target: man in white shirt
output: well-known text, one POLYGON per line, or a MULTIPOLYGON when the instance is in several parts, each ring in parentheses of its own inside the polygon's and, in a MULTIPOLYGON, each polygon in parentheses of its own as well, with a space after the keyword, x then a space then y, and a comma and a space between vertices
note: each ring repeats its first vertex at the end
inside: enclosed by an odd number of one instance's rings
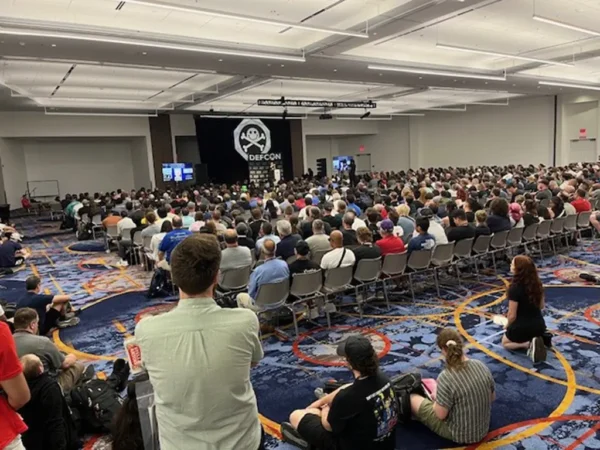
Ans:
POLYGON ((355 262, 355 255, 351 250, 343 247, 343 234, 337 230, 331 233, 330 238, 330 242, 333 249, 324 255, 321 261, 321 269, 326 270, 341 267, 353 266, 355 262))
MULTIPOLYGON (((428 233, 434 237, 436 245, 447 244, 448 242, 447 236, 442 225, 433 219, 433 212, 428 208, 422 208, 420 212, 420 217, 425 217, 429 219, 430 223, 428 233)), ((413 238, 419 235, 418 231, 416 229, 413 234, 413 238)))
POLYGON ((217 238, 207 233, 185 238, 173 251, 171 259, 171 272, 174 282, 179 288, 180 300, 176 308, 165 314, 141 319, 136 328, 135 337, 141 349, 142 360, 154 389, 161 450, 213 450, 217 449, 262 450, 264 446, 256 399, 250 380, 250 370, 264 357, 259 336, 259 322, 255 313, 245 308, 220 308, 213 299, 213 292, 217 283, 221 254, 217 238))
POLYGON ((122 211, 121 214, 122 219, 117 223, 117 230, 119 238, 117 242, 119 256, 121 257, 121 261, 116 265, 123 266, 127 266, 128 264, 126 260, 127 249, 132 247, 132 243, 131 230, 136 228, 136 224, 128 215, 127 211, 122 211))

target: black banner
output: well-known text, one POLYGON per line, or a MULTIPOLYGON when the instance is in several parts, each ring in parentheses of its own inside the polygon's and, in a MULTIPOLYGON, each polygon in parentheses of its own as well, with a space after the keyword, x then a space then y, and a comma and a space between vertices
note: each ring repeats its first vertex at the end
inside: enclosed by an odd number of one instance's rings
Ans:
POLYGON ((377 107, 377 104, 371 101, 362 101, 350 102, 338 101, 304 100, 284 99, 261 99, 257 100, 257 105, 260 106, 287 107, 298 107, 321 108, 341 108, 364 109, 373 109, 377 107))

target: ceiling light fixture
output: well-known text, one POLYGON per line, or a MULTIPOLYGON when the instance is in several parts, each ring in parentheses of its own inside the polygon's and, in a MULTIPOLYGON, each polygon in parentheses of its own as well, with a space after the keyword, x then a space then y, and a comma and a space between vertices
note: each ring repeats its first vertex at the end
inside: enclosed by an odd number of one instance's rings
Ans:
POLYGON ((499 81, 506 81, 506 73, 504 72, 502 76, 496 75, 491 75, 475 73, 456 72, 440 70, 415 68, 394 66, 389 66, 369 65, 367 69, 376 70, 393 71, 397 72, 428 75, 443 76, 479 79, 499 81))
MULTIPOLYGON (((286 117, 280 116, 268 116, 250 115, 252 114, 244 115, 230 115, 226 113, 222 114, 207 114, 199 113, 199 116, 203 118, 220 118, 243 119, 277 119, 294 120, 307 119, 308 117, 307 115, 297 116, 292 116, 286 115, 286 117)), ((209 112, 214 112, 213 110, 209 112)))
POLYGON ((302 23, 289 22, 254 16, 251 16, 228 12, 204 8, 190 7, 182 6, 156 0, 127 0, 127 3, 156 8, 160 8, 188 13, 193 13, 228 19, 232 19, 240 21, 259 23, 281 27, 286 27, 339 35, 363 38, 369 38, 369 34, 359 32, 313 26, 302 23))
POLYGON ((600 91, 600 86, 589 85, 570 83, 561 82, 545 81, 539 81, 538 84, 548 86, 565 87, 582 89, 600 91))
POLYGON ((44 111, 47 116, 78 116, 111 117, 141 117, 145 118, 158 116, 157 112, 150 114, 121 113, 101 113, 79 112, 70 112, 48 111, 45 107, 44 111))
POLYGON ((564 66, 573 67, 575 64, 559 62, 531 57, 511 54, 494 51, 471 48, 462 47, 443 44, 436 44, 436 47, 441 49, 469 53, 480 54, 499 57, 520 60, 535 62, 546 64, 564 66))
POLYGON ((201 53, 225 55, 290 61, 299 62, 305 62, 304 56, 298 56, 268 53, 263 53, 238 50, 221 49, 188 45, 171 44, 110 37, 108 36, 94 36, 69 33, 46 31, 12 29, 0 28, 0 35, 6 35, 27 36, 86 41, 98 42, 164 49, 194 52, 201 53))
POLYGON ((458 108, 446 107, 438 107, 422 108, 426 110, 439 111, 458 112, 465 112, 467 109, 466 105, 462 105, 464 106, 458 108))
POLYGON ((341 116, 335 115, 333 116, 335 120, 374 120, 372 121, 379 120, 384 120, 388 121, 392 120, 392 116, 390 115, 378 116, 373 116, 366 118, 361 117, 341 116))
POLYGON ((533 14, 533 20, 544 23, 576 31, 595 36, 600 36, 600 32, 593 30, 573 25, 563 22, 541 16, 533 14))
POLYGON ((426 115, 423 113, 393 113, 390 115, 395 116, 413 116, 422 117, 426 115))

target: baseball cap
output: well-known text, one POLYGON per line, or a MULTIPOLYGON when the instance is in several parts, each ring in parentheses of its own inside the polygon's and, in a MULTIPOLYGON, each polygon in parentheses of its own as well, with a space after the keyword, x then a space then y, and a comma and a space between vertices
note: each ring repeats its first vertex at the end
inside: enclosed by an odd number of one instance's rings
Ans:
POLYGON ((385 220, 381 221, 380 226, 381 230, 386 231, 392 231, 394 230, 394 226, 393 222, 389 219, 383 219, 385 220))
POLYGON ((310 250, 309 246, 307 242, 303 240, 299 240, 296 244, 295 248, 298 254, 299 255, 303 256, 307 256, 309 254, 310 250))
POLYGON ((419 216, 421 217, 425 217, 429 218, 433 217, 433 212, 430 208, 426 207, 424 208, 422 208, 419 212, 419 216))
POLYGON ((359 333, 355 335, 352 335, 338 345, 337 350, 337 355, 346 358, 351 361, 354 361, 371 357, 375 352, 369 339, 359 333))

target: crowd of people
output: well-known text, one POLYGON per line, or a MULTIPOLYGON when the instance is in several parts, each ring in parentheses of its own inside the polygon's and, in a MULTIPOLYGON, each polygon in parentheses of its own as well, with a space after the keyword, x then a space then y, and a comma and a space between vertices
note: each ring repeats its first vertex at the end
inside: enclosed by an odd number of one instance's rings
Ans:
MULTIPOLYGON (((437 245, 487 235, 590 210, 600 197, 600 166, 591 164, 575 164, 565 167, 528 166, 440 168, 375 173, 356 178, 317 179, 309 177, 276 183, 198 186, 187 190, 151 190, 71 195, 59 199, 65 214, 65 226, 81 231, 94 224, 114 233, 122 267, 136 262, 135 234, 140 232, 146 252, 142 263, 168 271, 181 296, 177 307, 169 313, 140 320, 135 333, 145 367, 156 395, 156 413, 162 449, 264 449, 264 438, 249 370, 263 358, 254 301, 261 285, 293 279, 296 274, 358 265, 359 260, 433 248, 437 245), (247 292, 237 297, 237 308, 222 308, 214 301, 214 293, 226 271, 253 266, 247 292)), ((41 422, 24 423, 17 413, 32 396, 26 381, 44 374, 56 382, 64 394, 77 384, 84 368, 74 355, 62 355, 44 335, 73 319, 66 296, 45 296, 39 293, 40 278, 27 279, 28 294, 19 303, 14 322, 14 340, 6 323, 2 323, 0 385, 7 396, 0 396, 0 448, 22 449, 20 434, 27 440, 27 426, 38 434, 41 422)), ((287 427, 317 449, 393 449, 398 412, 389 379, 379 368, 377 356, 368 340, 353 336, 337 350, 355 376, 352 384, 313 402, 307 409, 293 412, 287 427)), ((493 377, 484 364, 466 357, 459 333, 448 328, 439 334, 437 344, 447 364, 437 380, 437 394, 428 399, 416 393, 410 399, 413 415, 439 435, 461 444, 477 443, 487 433, 495 390, 493 377)), ((527 350, 534 364, 546 358, 543 290, 533 260, 521 254, 512 261, 513 280, 508 292, 507 330, 502 342, 508 350, 527 350)), ((114 432, 113 450, 125 439, 132 450, 137 448, 122 430, 114 432)), ((600 232, 599 214, 592 214, 591 223, 600 232)))

